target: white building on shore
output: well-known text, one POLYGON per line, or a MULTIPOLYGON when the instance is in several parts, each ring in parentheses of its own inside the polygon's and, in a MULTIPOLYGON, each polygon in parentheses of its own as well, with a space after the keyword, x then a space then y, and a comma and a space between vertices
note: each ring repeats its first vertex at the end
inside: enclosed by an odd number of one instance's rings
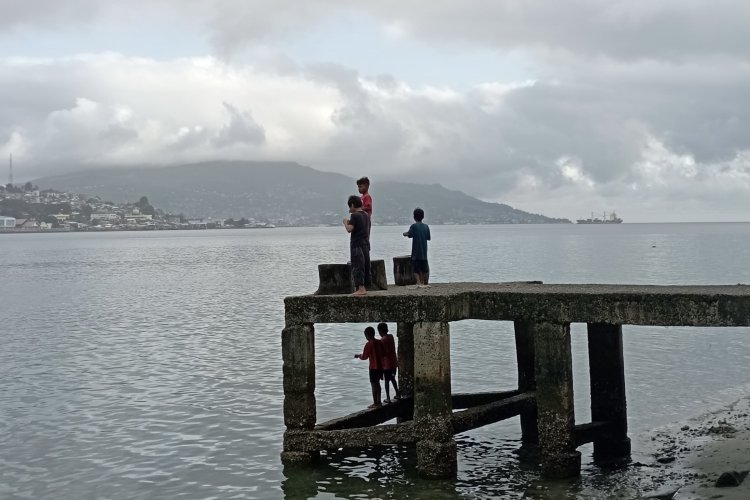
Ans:
POLYGON ((16 219, 12 217, 0 216, 0 231, 14 230, 16 226, 16 219))

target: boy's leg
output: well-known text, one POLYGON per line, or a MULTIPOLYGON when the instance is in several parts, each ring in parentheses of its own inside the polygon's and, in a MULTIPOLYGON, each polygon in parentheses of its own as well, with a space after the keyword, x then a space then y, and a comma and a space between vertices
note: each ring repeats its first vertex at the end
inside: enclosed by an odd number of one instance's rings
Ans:
POLYGON ((390 371, 385 372, 384 370, 384 382, 386 397, 385 401, 390 403, 390 397, 389 382, 391 379, 390 371))
POLYGON ((372 286, 371 267, 370 255, 369 246, 369 242, 367 246, 362 246, 364 275, 363 279, 363 283, 366 288, 370 288, 372 286))
POLYGON ((365 282, 365 264, 362 246, 351 247, 350 257, 352 268, 352 276, 355 287, 355 294, 362 294, 365 290, 364 286, 365 282))
POLYGON ((369 372, 369 377, 371 385, 373 400, 373 405, 370 407, 381 406, 381 393, 380 382, 381 372, 380 371, 371 369, 369 372))
POLYGON ((379 404, 379 396, 380 388, 379 383, 374 383, 376 382, 371 381, 371 388, 373 400, 373 405, 375 405, 379 404))
POLYGON ((422 273, 421 282, 423 287, 428 287, 428 274, 426 273, 422 273))

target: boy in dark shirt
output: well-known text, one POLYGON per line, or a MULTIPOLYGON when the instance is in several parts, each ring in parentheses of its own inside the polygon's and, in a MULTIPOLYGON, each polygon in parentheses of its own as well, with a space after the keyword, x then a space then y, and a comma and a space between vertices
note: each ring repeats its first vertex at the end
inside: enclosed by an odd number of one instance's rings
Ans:
POLYGON ((358 296, 366 294, 366 287, 371 286, 371 276, 369 240, 369 217, 362 209, 362 200, 357 195, 353 195, 348 198, 348 205, 350 214, 350 218, 343 219, 344 226, 351 235, 350 245, 352 272, 353 281, 356 289, 353 294, 358 296))
POLYGON ((427 256, 427 241, 431 239, 429 226, 423 223, 424 213, 423 209, 417 207, 413 213, 414 220, 416 221, 407 232, 403 233, 403 236, 412 238, 412 247, 411 258, 412 268, 416 278, 417 288, 428 287, 429 272, 429 268, 427 256))
POLYGON ((375 329, 372 327, 368 327, 363 331, 367 341, 364 347, 362 354, 355 354, 354 357, 363 360, 369 360, 369 378, 371 386, 373 399, 373 404, 368 406, 368 408, 374 408, 382 406, 380 380, 383 375, 382 365, 383 349, 381 342, 375 338, 375 329))
POLYGON ((395 342, 393 335, 389 334, 387 323, 378 323, 377 330, 381 337, 380 341, 383 348, 383 353, 382 364, 384 383, 386 395, 385 403, 390 403, 389 382, 392 384, 395 392, 394 400, 400 399, 400 392, 396 380, 396 372, 398 365, 398 361, 395 342))

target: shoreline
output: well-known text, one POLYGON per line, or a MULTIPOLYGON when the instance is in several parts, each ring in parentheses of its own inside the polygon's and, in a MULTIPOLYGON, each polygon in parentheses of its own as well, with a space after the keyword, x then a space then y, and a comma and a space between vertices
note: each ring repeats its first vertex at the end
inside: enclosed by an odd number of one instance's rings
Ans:
POLYGON ((723 473, 734 471, 750 471, 750 396, 745 396, 724 407, 712 410, 681 423, 670 424, 647 433, 655 449, 652 455, 654 464, 645 466, 654 468, 651 478, 657 488, 641 498, 672 498, 676 500, 699 499, 710 499, 745 500, 750 499, 750 479, 746 478, 738 486, 718 487, 715 483, 723 473))

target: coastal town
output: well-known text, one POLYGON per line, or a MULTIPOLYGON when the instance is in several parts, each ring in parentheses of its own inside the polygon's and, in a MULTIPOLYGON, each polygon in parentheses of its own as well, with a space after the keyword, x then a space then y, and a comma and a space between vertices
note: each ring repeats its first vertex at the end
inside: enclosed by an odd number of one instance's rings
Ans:
POLYGON ((259 221, 252 218, 226 219, 217 219, 209 218, 201 219, 187 218, 181 214, 170 214, 153 207, 144 195, 136 202, 117 204, 100 198, 48 189, 41 190, 28 181, 25 185, 16 186, 12 184, 0 185, 0 232, 9 233, 91 231, 218 229, 243 229, 272 228, 276 226, 268 221, 259 221))

